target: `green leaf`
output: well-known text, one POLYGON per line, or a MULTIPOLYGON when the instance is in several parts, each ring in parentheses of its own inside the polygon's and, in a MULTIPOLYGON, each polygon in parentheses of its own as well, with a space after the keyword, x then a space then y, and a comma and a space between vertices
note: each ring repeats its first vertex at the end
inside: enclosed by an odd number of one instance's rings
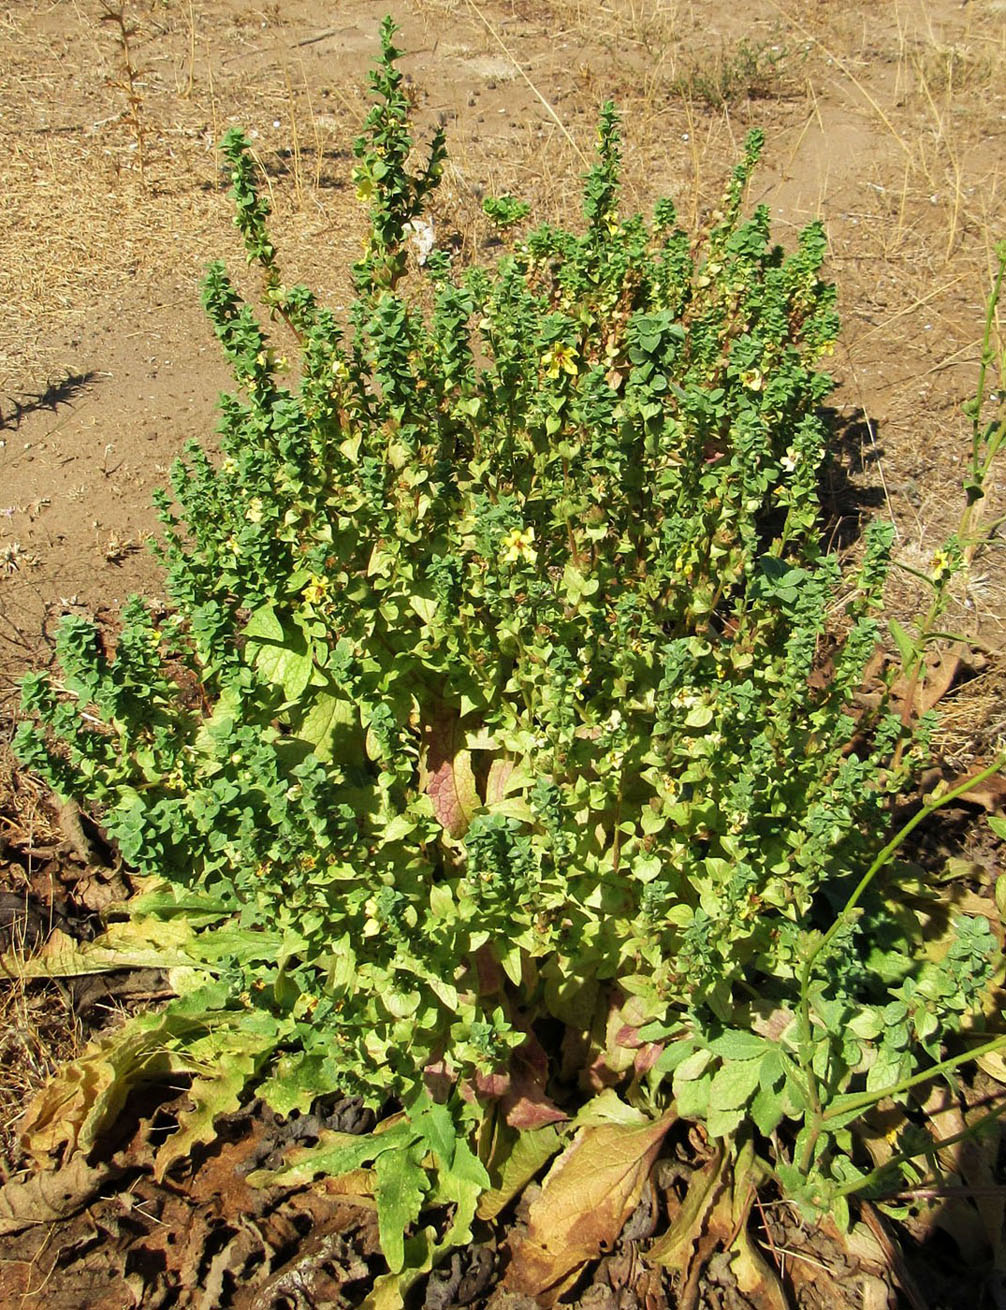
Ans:
POLYGON ((710 1108, 718 1110, 733 1110, 745 1106, 758 1086, 761 1064, 759 1059, 727 1061, 718 1069, 713 1077, 710 1089, 710 1108))
MULTIPOLYGON (((698 1078, 703 1074, 711 1062, 713 1053, 706 1049, 695 1050, 693 1042, 690 1038, 687 1042, 683 1042, 675 1046, 691 1046, 691 1050, 680 1060, 674 1073, 673 1085, 676 1093, 679 1086, 698 1078)), ((670 1055, 676 1048, 672 1047, 665 1055, 670 1055)))
POLYGON ((712 1075, 708 1073, 682 1083, 679 1087, 675 1084, 675 1102, 678 1115, 683 1119, 704 1118, 708 1112, 712 1079, 712 1075))
POLYGON ((428 1095, 411 1107, 408 1113, 409 1121, 438 1158, 439 1166, 449 1171, 453 1165, 456 1148, 458 1144, 457 1132, 452 1114, 446 1105, 434 1102, 428 1095))
POLYGON ((385 1131, 361 1135, 338 1132, 324 1132, 317 1146, 293 1151, 288 1162, 278 1168, 256 1170, 248 1175, 248 1183, 255 1188, 277 1185, 294 1187, 309 1183, 316 1178, 325 1176, 336 1177, 354 1171, 370 1161, 374 1161, 386 1152, 397 1152, 408 1148, 416 1139, 415 1131, 407 1122, 401 1120, 385 1131))
POLYGON ((331 1090, 331 1069, 326 1073, 326 1060, 324 1055, 299 1051, 280 1056, 273 1075, 259 1085, 259 1095, 275 1113, 286 1116, 295 1111, 306 1113, 317 1098, 331 1090))
POLYGON ((466 1140, 460 1137, 456 1141, 453 1161, 449 1169, 442 1168, 438 1170, 433 1196, 437 1203, 448 1202, 455 1206, 451 1225, 442 1242, 443 1248, 466 1245, 472 1238, 471 1226, 476 1214, 480 1198, 490 1186, 489 1174, 466 1140))
POLYGON ((770 1044, 766 1039, 748 1031, 738 1030, 728 1030, 708 1043, 708 1050, 725 1060, 753 1060, 765 1055, 770 1048, 770 1044))
POLYGON ((415 1143, 410 1146, 387 1150, 378 1156, 375 1162, 376 1185, 375 1194, 378 1210, 378 1225, 382 1250, 392 1273, 399 1273, 405 1266, 405 1232, 418 1218, 426 1195, 430 1189, 430 1180, 422 1164, 426 1143, 415 1143))
POLYGON ((706 1127, 710 1137, 717 1138, 728 1137, 735 1133, 745 1117, 745 1112, 743 1108, 731 1109, 718 1108, 710 1104, 709 1108, 705 1117, 706 1127))
POLYGON ((281 643, 285 640, 285 636, 283 626, 272 605, 264 605, 252 613, 244 629, 244 634, 247 641, 281 643))
POLYGON ((339 694, 324 690, 311 697, 307 711, 296 728, 297 736, 312 745, 315 756, 322 762, 331 762, 338 753, 339 760, 348 763, 353 761, 353 756, 347 753, 346 746, 357 733, 359 726, 359 712, 356 706, 339 694))
POLYGON ((761 1087, 753 1098, 750 1107, 750 1115, 759 1132, 768 1138, 775 1130, 784 1117, 783 1105, 781 1094, 774 1089, 761 1087))
POLYGON ((286 702, 296 702, 308 686, 314 669, 313 652, 300 628, 284 629, 272 608, 267 606, 255 612, 245 629, 246 652, 260 675, 269 683, 282 688, 286 702))
POLYGON ((554 1124, 519 1132, 503 1123, 500 1128, 490 1167, 490 1184, 478 1203, 477 1214, 484 1220, 493 1220, 561 1147, 564 1136, 554 1124))
POLYGON ((424 624, 430 625, 435 621, 438 608, 436 598, 414 594, 409 597, 409 604, 422 620, 424 624))
POLYGON ((587 577, 571 563, 565 566, 562 580, 565 593, 570 606, 577 607, 582 599, 592 596, 598 591, 601 582, 595 577, 587 577))
POLYGON ((515 943, 508 948, 499 951, 499 962, 508 979, 516 986, 520 986, 523 975, 523 953, 519 944, 515 943))
MULTIPOLYGON (((683 1037, 671 1042, 658 1057, 655 1068, 660 1073, 674 1073, 683 1062, 697 1052, 697 1041, 691 1037, 683 1037)), ((639 1036, 645 1040, 658 1040, 667 1034, 664 1026, 650 1025, 640 1031, 639 1036)), ((707 1057, 701 1068, 709 1062, 707 1057)))
POLYGON ((894 617, 890 616, 888 620, 890 631, 898 650, 903 668, 908 668, 915 658, 915 643, 908 633, 894 617))
POLYGON ((156 1152, 154 1176, 160 1184, 173 1163, 189 1156, 196 1145, 212 1143, 217 1137, 216 1121, 219 1116, 234 1112, 239 1108, 244 1090, 275 1044, 275 1037, 250 1032, 238 1025, 233 1029, 212 1033, 208 1051, 200 1050, 198 1055, 207 1062, 208 1072, 195 1075, 185 1095, 190 1105, 178 1113, 178 1128, 156 1152))
POLYGON ((684 719, 684 726, 694 729, 701 729, 707 726, 713 720, 714 712, 712 706, 701 704, 692 708, 684 719))
POLYGON ((628 1128, 641 1127, 653 1121, 642 1110, 630 1105, 620 1097, 613 1088, 605 1088, 586 1103, 576 1116, 573 1126, 578 1129, 587 1126, 617 1125, 628 1128))
POLYGON ((424 1275, 430 1272, 437 1257, 443 1253, 443 1244, 436 1243, 436 1228, 427 1225, 404 1242, 404 1268, 396 1273, 386 1273, 376 1278, 368 1295, 360 1304, 359 1310, 403 1310, 405 1303, 405 1293, 424 1275))

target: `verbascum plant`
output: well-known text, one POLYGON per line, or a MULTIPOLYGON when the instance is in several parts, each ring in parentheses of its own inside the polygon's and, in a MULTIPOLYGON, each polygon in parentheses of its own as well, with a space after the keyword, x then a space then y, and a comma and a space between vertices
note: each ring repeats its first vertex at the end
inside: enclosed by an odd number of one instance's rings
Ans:
MULTIPOLYGON (((263 272, 264 301, 299 352, 287 386, 269 335, 219 263, 210 266, 203 300, 238 387, 222 400, 218 451, 191 445, 159 501, 171 615, 159 624, 143 601, 130 602, 112 656, 90 622, 66 619, 58 641, 61 676, 26 678, 20 756, 53 787, 95 813, 143 888, 92 947, 61 946, 65 959, 156 960, 170 968, 176 999, 109 1035, 30 1111, 25 1137, 38 1153, 94 1145, 137 1079, 170 1069, 191 1074, 190 1106, 158 1155, 161 1172, 214 1133, 214 1118, 254 1093, 283 1115, 335 1093, 358 1098, 382 1118, 373 1134, 332 1134, 260 1183, 351 1172, 376 1199, 395 1294, 494 1214, 557 1152, 600 1149, 644 1173, 675 1117, 700 1121, 732 1167, 775 1179, 806 1206, 842 1208, 865 1177, 850 1125, 882 1096, 898 1097, 942 1058, 941 1042, 980 1011, 996 943, 986 919, 947 914, 919 887, 909 907, 892 875, 891 808, 925 759, 929 721, 908 722, 884 694, 869 711, 850 708, 877 641, 893 529, 874 524, 854 572, 821 548, 818 486, 831 435, 821 408, 832 383, 817 367, 838 333, 834 289, 820 278, 826 236, 815 222, 788 256, 770 240, 767 208, 743 217, 744 192, 763 140, 753 131, 709 227, 694 239, 664 199, 649 219, 619 213, 619 118, 605 105, 579 233, 544 226, 525 232, 493 266, 457 269, 442 251, 413 268, 408 237, 444 165, 442 136, 418 170, 389 20, 353 179, 371 217, 352 308, 341 322, 305 288, 284 285, 246 140, 232 131, 224 142, 246 254, 263 272)), ((556 1294, 580 1256, 529 1257, 534 1294, 556 1294)), ((503 229, 522 225, 526 210, 508 196, 486 208, 503 229)))

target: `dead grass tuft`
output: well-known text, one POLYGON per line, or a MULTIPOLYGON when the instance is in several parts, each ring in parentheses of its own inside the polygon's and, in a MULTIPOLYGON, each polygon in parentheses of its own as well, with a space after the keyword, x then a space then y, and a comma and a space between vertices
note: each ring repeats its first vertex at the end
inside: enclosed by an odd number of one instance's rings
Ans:
POLYGON ((25 983, 16 979, 0 980, 0 1067, 5 1072, 0 1080, 0 1182, 6 1182, 27 1165, 19 1144, 19 1123, 30 1101, 54 1072, 77 1055, 82 1045, 82 1034, 65 988, 54 982, 25 983))

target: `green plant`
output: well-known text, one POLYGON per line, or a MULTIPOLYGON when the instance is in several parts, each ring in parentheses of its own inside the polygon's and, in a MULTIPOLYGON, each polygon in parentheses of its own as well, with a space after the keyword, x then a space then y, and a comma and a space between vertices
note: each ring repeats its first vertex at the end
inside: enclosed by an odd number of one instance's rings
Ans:
POLYGON ((664 199, 651 220, 618 214, 618 119, 606 104, 584 193, 584 233, 539 227, 493 267, 456 272, 441 252, 410 272, 406 240, 445 158, 440 135, 418 172, 389 20, 354 178, 371 218, 353 307, 342 324, 304 288, 284 285, 245 140, 234 131, 224 141, 247 258, 262 270, 265 302, 300 344, 296 385, 284 386, 275 348, 219 263, 209 269, 203 300, 241 391, 222 398, 219 459, 192 445, 159 501, 172 612, 163 623, 134 599, 110 655, 93 624, 68 618, 58 636, 62 678, 27 677, 18 751, 58 794, 90 805, 146 887, 96 944, 68 954, 80 967, 154 959, 172 968, 177 999, 110 1036, 30 1112, 25 1135, 36 1151, 93 1145, 137 1078, 170 1070, 191 1074, 190 1107, 158 1155, 161 1172, 214 1132, 214 1118, 254 1090, 283 1115, 339 1091, 386 1115, 372 1135, 333 1134, 260 1181, 353 1172, 376 1197, 385 1252, 398 1290, 509 1199, 556 1151, 623 1148, 648 1160, 675 1113, 752 1155, 807 1206, 838 1206, 862 1181, 849 1126, 865 1108, 965 1059, 941 1056, 941 1042, 981 1007, 995 941, 984 920, 951 914, 921 887, 907 898, 889 812, 925 756, 929 722, 910 723, 886 701, 856 717, 849 708, 876 643, 893 531, 875 524, 853 574, 819 545, 817 486, 829 434, 820 409, 831 383, 815 366, 835 338, 834 290, 820 279, 825 234, 812 223, 790 257, 770 243, 767 209, 742 217, 744 191, 762 144, 753 132, 709 228, 695 244, 664 199), (566 1026, 563 1058, 540 1044, 544 1019, 566 1026), (422 1211, 451 1218, 418 1227, 422 1211))
POLYGON ((483 203, 483 209, 486 214, 499 228, 503 229, 511 226, 527 217, 530 207, 526 202, 522 202, 509 195, 497 197, 487 197, 483 203))

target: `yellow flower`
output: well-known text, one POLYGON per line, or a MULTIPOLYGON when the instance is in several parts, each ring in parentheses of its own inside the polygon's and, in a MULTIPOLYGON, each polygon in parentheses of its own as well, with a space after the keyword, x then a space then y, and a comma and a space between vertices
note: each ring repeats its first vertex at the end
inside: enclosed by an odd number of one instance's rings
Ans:
POLYGON ((575 377, 578 371, 577 361, 577 352, 566 343, 560 341, 553 344, 545 353, 542 358, 546 378, 557 378, 562 371, 568 375, 575 377))
POLYGON ((508 563, 515 563, 522 560, 534 564, 537 560, 537 551, 533 548, 534 534, 533 526, 526 528, 514 528, 503 538, 501 545, 503 552, 502 559, 508 563))
POLYGON ((741 380, 745 387, 754 392, 759 392, 763 389, 764 381, 762 374, 758 369, 751 369, 741 374, 741 380))
POLYGON ((330 589, 330 583, 328 579, 317 575, 313 575, 302 591, 302 598, 306 604, 318 604, 324 600, 330 589))
POLYGON ((353 169, 352 177, 355 184, 357 199, 363 202, 369 201, 375 193, 375 185, 372 177, 362 168, 353 169))
POLYGON ((263 517, 263 504, 261 498, 255 497, 250 502, 245 516, 247 521, 254 524, 261 522, 263 517))
POLYGON ((932 558, 932 572, 933 582, 938 584, 953 574, 953 563, 947 552, 941 549, 936 551, 932 558))

